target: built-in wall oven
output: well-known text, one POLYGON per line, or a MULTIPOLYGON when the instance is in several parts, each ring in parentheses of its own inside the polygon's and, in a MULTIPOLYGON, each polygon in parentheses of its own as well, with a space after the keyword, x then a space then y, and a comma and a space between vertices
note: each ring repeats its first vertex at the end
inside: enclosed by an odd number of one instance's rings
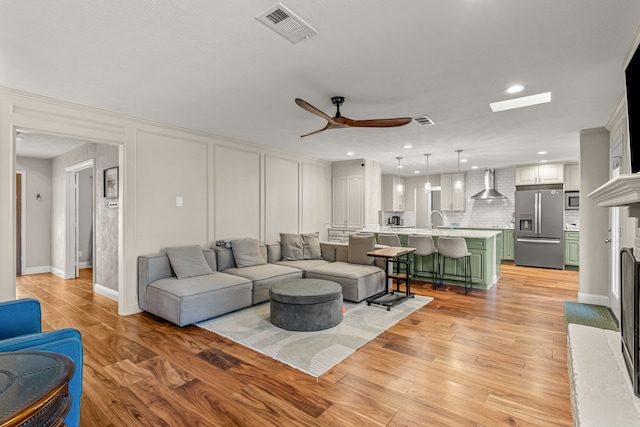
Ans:
POLYGON ((580 204, 579 196, 579 192, 577 191, 567 191, 569 192, 565 192, 565 198, 564 209, 567 210, 579 210, 580 204))

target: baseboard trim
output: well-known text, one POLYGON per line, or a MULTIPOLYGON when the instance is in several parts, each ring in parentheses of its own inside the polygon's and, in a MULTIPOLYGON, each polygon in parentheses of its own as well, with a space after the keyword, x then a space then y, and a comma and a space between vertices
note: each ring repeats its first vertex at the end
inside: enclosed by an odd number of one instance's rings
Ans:
POLYGON ((62 278, 65 279, 65 275, 64 271, 55 267, 51 266, 50 268, 50 272, 53 274, 62 278))
POLYGON ((94 287, 94 292, 98 294, 106 297, 117 302, 118 302, 118 291, 106 287, 95 282, 94 287))
POLYGON ((92 266, 92 262, 88 261, 86 262, 79 262, 78 264, 78 268, 91 268, 92 266))
POLYGON ((609 299, 608 295, 588 294, 578 292, 578 302, 586 304, 598 305, 608 307, 609 305, 609 299))
POLYGON ((23 275, 30 275, 35 274, 50 273, 52 269, 51 270, 51 266, 39 266, 35 267, 27 267, 24 272, 23 275))

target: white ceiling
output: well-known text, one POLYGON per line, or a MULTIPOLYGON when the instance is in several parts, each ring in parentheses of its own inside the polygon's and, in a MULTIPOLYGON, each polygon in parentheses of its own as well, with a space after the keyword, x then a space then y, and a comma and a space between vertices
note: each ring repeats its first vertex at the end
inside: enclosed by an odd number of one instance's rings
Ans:
POLYGON ((25 157, 45 159, 52 159, 76 148, 89 142, 72 138, 70 138, 48 135, 28 133, 22 133, 21 131, 16 139, 16 155, 20 157, 25 157))
POLYGON ((604 126, 624 92, 623 67, 640 23, 640 0, 381 0, 319 1, 283 0, 283 4, 315 28, 320 34, 295 45, 254 19, 277 2, 271 0, 229 1, 183 0, 113 0, 108 2, 93 0, 25 0, 0 2, 0 85, 5 86, 331 161, 348 159, 346 151, 355 151, 355 157, 375 160, 383 164, 383 173, 396 173, 396 156, 404 156, 402 175, 412 175, 415 169, 424 173, 425 153, 430 152, 430 173, 456 170, 456 149, 463 149, 464 171, 472 166, 497 168, 538 161, 542 156, 552 162, 579 159, 579 130, 604 126), (413 123, 392 129, 337 129, 300 139, 300 135, 319 129, 327 123, 294 104, 297 96, 332 116, 335 110, 329 98, 336 95, 347 97, 341 112, 351 119, 429 116, 436 125, 423 127, 413 123), (526 86, 520 96, 552 91, 552 103, 492 114, 488 103, 513 97, 503 91, 514 82, 526 86), (545 157, 536 153, 541 150, 549 151, 545 157))

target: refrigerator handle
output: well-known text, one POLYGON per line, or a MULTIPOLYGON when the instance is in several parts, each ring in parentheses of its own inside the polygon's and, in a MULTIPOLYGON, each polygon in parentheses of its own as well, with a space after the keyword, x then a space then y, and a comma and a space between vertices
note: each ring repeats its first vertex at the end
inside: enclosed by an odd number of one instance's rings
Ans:
POLYGON ((537 193, 534 193, 534 202, 533 221, 533 230, 534 234, 537 233, 537 193))
POLYGON ((542 232, 542 194, 540 193, 538 193, 539 200, 538 207, 539 212, 538 213, 538 234, 541 234, 542 232))

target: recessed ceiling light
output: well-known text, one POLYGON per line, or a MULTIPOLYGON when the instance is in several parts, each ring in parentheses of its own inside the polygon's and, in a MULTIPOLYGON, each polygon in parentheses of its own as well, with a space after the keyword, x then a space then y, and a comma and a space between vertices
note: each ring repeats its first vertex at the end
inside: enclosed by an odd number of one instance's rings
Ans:
POLYGON ((478 169, 478 166, 472 166, 471 169, 478 169))
POLYGON ((421 172, 419 170, 415 170, 414 173, 414 174, 418 174, 421 172))
POLYGON ((540 163, 545 163, 548 161, 546 160, 540 160, 540 163))
POLYGON ((551 92, 547 92, 539 94, 533 95, 496 102, 490 103, 490 106, 493 112, 497 112, 502 111, 519 108, 536 105, 544 103, 547 103, 551 101, 551 92))
POLYGON ((469 160, 465 159, 461 159, 460 162, 463 163, 467 162, 469 160))
POLYGON ((405 144, 407 145, 404 145, 405 150, 406 149, 413 148, 413 145, 409 144, 405 144))
POLYGON ((536 154, 541 155, 547 154, 547 151, 540 151, 536 154))
POLYGON ((513 85, 506 89, 506 93, 511 94, 517 93, 522 91, 525 88, 521 85, 515 84, 517 85, 513 85))
POLYGON ((354 155, 354 152, 348 152, 346 153, 349 157, 350 156, 354 155))

